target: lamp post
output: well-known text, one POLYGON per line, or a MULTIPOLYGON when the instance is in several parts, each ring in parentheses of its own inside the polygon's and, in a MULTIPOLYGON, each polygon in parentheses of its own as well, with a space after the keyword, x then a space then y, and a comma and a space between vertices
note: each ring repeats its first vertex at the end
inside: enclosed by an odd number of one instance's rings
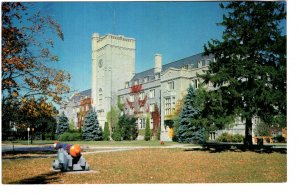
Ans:
POLYGON ((30 128, 29 127, 27 128, 28 134, 28 146, 29 144, 29 136, 30 128))
POLYGON ((33 144, 33 138, 34 128, 32 128, 31 139, 31 144, 33 144))
POLYGON ((13 124, 12 131, 13 131, 13 137, 12 141, 13 147, 13 153, 15 153, 14 148, 14 137, 16 136, 14 136, 16 133, 15 132, 17 131, 15 122, 11 123, 13 124))

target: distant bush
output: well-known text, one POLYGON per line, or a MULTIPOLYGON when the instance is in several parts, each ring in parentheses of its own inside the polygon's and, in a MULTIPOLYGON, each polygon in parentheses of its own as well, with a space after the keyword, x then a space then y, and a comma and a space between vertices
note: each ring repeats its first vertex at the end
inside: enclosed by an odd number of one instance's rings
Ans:
POLYGON ((82 136, 81 133, 75 132, 66 132, 62 134, 59 136, 59 141, 78 141, 82 140, 82 136))
POLYGON ((45 136, 45 140, 54 140, 55 138, 54 134, 50 132, 49 133, 45 133, 44 136, 45 136))
POLYGON ((218 142, 242 142, 244 137, 245 136, 243 136, 239 134, 235 134, 233 135, 226 132, 224 133, 222 133, 217 139, 218 142))
POLYGON ((279 135, 279 136, 274 137, 274 141, 281 143, 285 142, 285 140, 283 136, 279 135))

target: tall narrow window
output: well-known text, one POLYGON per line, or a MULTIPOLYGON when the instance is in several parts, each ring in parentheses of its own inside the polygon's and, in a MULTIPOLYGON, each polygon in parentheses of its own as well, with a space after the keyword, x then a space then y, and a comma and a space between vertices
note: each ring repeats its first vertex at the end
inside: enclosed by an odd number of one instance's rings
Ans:
POLYGON ((155 104, 150 104, 149 109, 150 112, 154 112, 154 110, 155 104))
POLYGON ((168 88, 169 90, 173 90, 174 88, 174 81, 170 81, 169 83, 168 81, 168 88))
POLYGON ((152 98, 156 97, 155 96, 155 89, 151 89, 149 93, 149 97, 152 98))
POLYGON ((140 118, 140 129, 145 129, 145 118, 140 118))
POLYGON ((165 98, 165 115, 171 115, 171 98, 169 97, 167 98, 165 98))
POLYGON ((129 101, 132 102, 134 102, 134 95, 132 93, 129 97, 129 101))
POLYGON ((144 100, 145 96, 145 93, 144 92, 140 92, 139 97, 140 100, 144 100))
POLYGON ((200 84, 199 79, 194 79, 192 82, 193 85, 195 89, 198 89, 200 84))

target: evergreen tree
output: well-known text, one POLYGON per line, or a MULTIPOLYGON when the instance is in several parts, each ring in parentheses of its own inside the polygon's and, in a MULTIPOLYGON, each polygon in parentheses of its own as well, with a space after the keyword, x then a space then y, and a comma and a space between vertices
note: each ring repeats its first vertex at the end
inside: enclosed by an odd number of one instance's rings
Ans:
POLYGON ((245 145, 252 145, 252 121, 253 117, 259 117, 264 121, 270 124, 276 122, 276 117, 281 119, 286 117, 286 36, 282 34, 280 24, 286 17, 285 7, 283 2, 251 2, 233 1, 225 5, 221 4, 221 8, 227 10, 220 25, 225 27, 223 34, 223 41, 213 40, 204 46, 206 56, 214 53, 215 61, 210 64, 209 69, 203 77, 206 83, 212 83, 215 89, 211 94, 217 93, 220 98, 219 100, 222 109, 221 114, 229 116, 241 117, 245 124, 245 145))
POLYGON ((112 139, 115 141, 121 141, 122 139, 122 129, 118 124, 117 126, 114 130, 112 134, 112 139))
POLYGON ((235 117, 231 115, 225 115, 223 111, 224 109, 222 105, 222 98, 221 94, 216 91, 208 91, 204 84, 200 84, 198 88, 195 91, 195 98, 193 103, 194 107, 198 112, 196 119, 191 122, 196 126, 201 128, 197 130, 202 131, 199 135, 197 132, 196 136, 201 136, 196 139, 201 142, 200 143, 205 141, 208 137, 209 132, 214 131, 225 128, 231 125, 235 122, 235 117))
POLYGON ((193 87, 189 86, 187 95, 186 95, 183 107, 179 117, 179 127, 177 131, 175 132, 177 141, 180 142, 199 142, 201 141, 196 139, 200 139, 202 135, 201 135, 203 131, 198 126, 194 124, 194 122, 197 118, 199 114, 197 108, 196 110, 194 105, 195 97, 195 92, 193 87))
POLYGON ((68 118, 66 117, 64 112, 63 111, 61 116, 59 116, 59 121, 57 127, 56 133, 59 135, 61 135, 63 133, 68 131, 69 129, 69 125, 68 118))
POLYGON ((103 139, 105 141, 109 141, 110 139, 110 133, 108 125, 108 122, 105 122, 104 126, 103 139))
POLYGON ((88 141, 93 140, 101 140, 102 138, 102 131, 100 131, 99 125, 96 112, 93 111, 93 109, 90 109, 90 110, 85 117, 84 123, 83 127, 82 132, 83 139, 88 141))
POLYGON ((119 118, 118 125, 121 129, 122 135, 123 140, 135 140, 138 134, 136 126, 136 118, 128 116, 124 114, 125 115, 120 116, 119 118))
POLYGON ((149 141, 151 138, 150 122, 150 120, 148 116, 147 115, 146 122, 145 135, 144 139, 145 141, 149 141))

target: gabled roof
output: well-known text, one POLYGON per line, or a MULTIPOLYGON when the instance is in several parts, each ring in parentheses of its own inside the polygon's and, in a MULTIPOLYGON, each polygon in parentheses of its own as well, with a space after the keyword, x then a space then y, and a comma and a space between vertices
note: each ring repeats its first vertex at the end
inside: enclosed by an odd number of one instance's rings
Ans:
POLYGON ((91 89, 87 89, 87 90, 82 91, 78 93, 76 93, 69 99, 72 101, 79 102, 81 98, 90 97, 91 97, 91 89))
MULTIPOLYGON (((178 68, 178 69, 183 67, 184 66, 188 64, 192 64, 197 65, 200 60, 209 58, 208 56, 204 56, 203 53, 198 53, 198 54, 175 61, 164 65, 162 67, 162 72, 166 71, 167 70, 172 67, 173 68, 178 68)), ((154 68, 151 68, 151 69, 135 74, 131 81, 142 79, 148 76, 153 77, 155 76, 154 72, 154 68)))

